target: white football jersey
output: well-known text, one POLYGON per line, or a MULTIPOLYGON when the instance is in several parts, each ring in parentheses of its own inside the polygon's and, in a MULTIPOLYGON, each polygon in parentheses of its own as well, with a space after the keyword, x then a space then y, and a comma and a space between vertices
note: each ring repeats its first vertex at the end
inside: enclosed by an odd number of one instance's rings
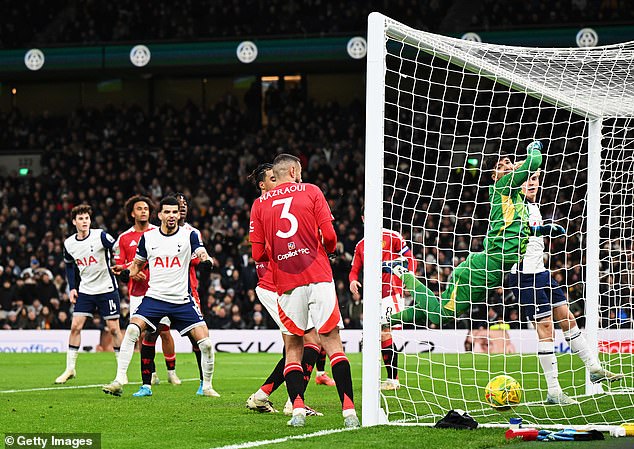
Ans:
POLYGON ((189 302, 190 289, 189 276, 189 267, 193 252, 203 246, 197 232, 179 227, 175 233, 170 235, 163 234, 160 228, 153 229, 144 233, 137 247, 136 260, 147 261, 150 273, 149 278, 149 287, 146 296, 167 302, 181 304, 189 302))
MULTIPOLYGON (((539 236, 530 236, 522 264, 521 274, 531 274, 540 273, 546 271, 544 263, 544 258, 545 246, 543 237, 539 236)), ((527 207, 529 214, 529 226, 543 226, 543 219, 538 204, 532 203, 527 203, 527 207)), ((517 269, 515 265, 510 272, 516 273, 517 269)))
POLYGON ((110 250, 115 243, 115 239, 104 231, 99 229, 91 229, 88 236, 80 241, 76 233, 65 240, 64 245, 64 259, 66 264, 75 264, 78 269, 80 277, 78 292, 92 295, 108 293, 117 289, 117 284, 114 276, 110 269, 110 250))

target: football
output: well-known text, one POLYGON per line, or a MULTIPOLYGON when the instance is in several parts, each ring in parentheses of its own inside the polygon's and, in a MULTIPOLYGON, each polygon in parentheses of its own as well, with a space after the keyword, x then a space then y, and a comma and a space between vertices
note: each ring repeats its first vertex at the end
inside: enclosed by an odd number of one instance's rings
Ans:
POLYGON ((490 380, 485 389, 485 402, 497 410, 505 411, 520 403, 522 394, 522 388, 518 381, 512 377, 507 375, 499 375, 490 380))

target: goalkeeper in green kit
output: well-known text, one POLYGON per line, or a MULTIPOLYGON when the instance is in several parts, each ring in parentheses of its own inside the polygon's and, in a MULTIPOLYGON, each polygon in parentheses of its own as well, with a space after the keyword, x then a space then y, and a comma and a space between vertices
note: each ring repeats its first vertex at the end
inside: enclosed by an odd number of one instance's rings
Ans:
POLYGON ((415 305, 389 317, 392 323, 411 323, 424 325, 429 321, 438 325, 467 311, 472 303, 486 302, 488 290, 502 286, 505 273, 509 271, 513 265, 522 261, 530 235, 560 235, 566 231, 559 225, 546 225, 533 228, 529 227, 527 210, 522 186, 534 172, 538 170, 542 162, 542 144, 538 141, 534 141, 528 145, 526 159, 521 165, 514 164, 509 157, 501 156, 492 168, 493 185, 489 187, 489 196, 491 207, 489 218, 489 227, 482 252, 469 254, 467 258, 455 268, 450 279, 450 285, 441 294, 439 298, 407 269, 407 260, 399 259, 381 264, 383 271, 392 273, 401 279, 405 288, 411 292, 415 305))

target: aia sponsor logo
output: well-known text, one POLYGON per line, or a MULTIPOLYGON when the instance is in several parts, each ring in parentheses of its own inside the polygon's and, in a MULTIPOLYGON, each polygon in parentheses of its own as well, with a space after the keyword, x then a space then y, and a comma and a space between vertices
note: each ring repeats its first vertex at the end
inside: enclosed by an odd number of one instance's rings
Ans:
POLYGON ((92 255, 88 257, 78 258, 75 261, 78 267, 86 267, 98 263, 97 259, 92 255))
POLYGON ((181 268, 182 264, 178 257, 163 256, 165 257, 156 257, 154 260, 153 267, 172 268, 176 267, 181 268))
POLYGON ((625 340, 617 341, 608 340, 604 341, 598 341, 598 348, 599 352, 606 353, 623 353, 630 354, 634 353, 634 340, 625 340))

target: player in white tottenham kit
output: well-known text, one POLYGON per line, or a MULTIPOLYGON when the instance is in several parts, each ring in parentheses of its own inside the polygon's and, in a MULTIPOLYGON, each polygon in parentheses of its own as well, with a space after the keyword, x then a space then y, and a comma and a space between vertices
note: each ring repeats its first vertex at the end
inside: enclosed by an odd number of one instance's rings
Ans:
MULTIPOLYGON (((81 341, 81 332, 87 317, 93 317, 93 313, 96 308, 106 322, 107 327, 112 336, 116 357, 121 343, 121 334, 119 325, 120 307, 118 288, 114 275, 110 270, 110 252, 115 242, 114 238, 100 229, 90 229, 92 210, 90 206, 83 204, 73 208, 71 212, 71 218, 77 232, 64 241, 64 257, 69 290, 70 301, 74 306, 65 371, 55 380, 55 384, 62 384, 76 376, 75 365, 81 341), (77 270, 79 277, 75 276, 77 270)), ((121 381, 127 384, 127 379, 122 377, 121 381)))
POLYGON ((523 261, 512 268, 509 278, 509 284, 527 319, 535 321, 539 340, 538 347, 538 357, 544 373, 548 389, 546 402, 550 404, 570 405, 579 403, 562 392, 558 379, 558 369, 556 356, 554 350, 554 331, 553 318, 558 322, 573 353, 577 354, 584 362, 593 382, 608 381, 612 382, 623 378, 623 374, 615 374, 602 368, 596 355, 589 347, 577 325, 574 315, 570 312, 564 291, 544 266, 544 243, 542 235, 549 235, 553 237, 565 235, 565 229, 559 225, 551 224, 544 225, 539 206, 536 202, 541 172, 537 170, 522 187, 528 201, 529 224, 534 235, 530 237, 523 261))
MULTIPOLYGON (((212 378, 214 367, 214 352, 207 327, 200 311, 191 295, 189 276, 190 261, 193 253, 200 259, 200 263, 211 263, 211 259, 201 242, 197 233, 193 231, 188 231, 178 225, 180 217, 179 202, 175 197, 171 196, 162 199, 159 206, 160 227, 144 233, 137 247, 137 255, 130 269, 130 276, 133 276, 147 264, 149 268, 149 288, 139 307, 132 316, 122 343, 115 381, 102 387, 105 393, 120 396, 123 391, 122 385, 133 353, 135 344, 142 332, 148 327, 155 329, 162 318, 166 316, 170 319, 172 328, 177 330, 183 335, 189 334, 197 343, 201 351, 203 372, 203 395, 208 396, 220 396, 212 387, 212 378)), ((144 385, 150 390, 152 385, 144 385)))

